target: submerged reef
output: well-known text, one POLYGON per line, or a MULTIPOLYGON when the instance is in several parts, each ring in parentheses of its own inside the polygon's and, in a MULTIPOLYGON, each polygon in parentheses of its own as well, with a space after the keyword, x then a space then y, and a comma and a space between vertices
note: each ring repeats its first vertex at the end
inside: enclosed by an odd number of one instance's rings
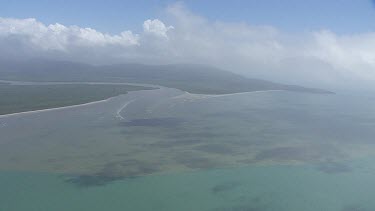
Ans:
POLYGON ((128 178, 132 178, 153 173, 159 171, 159 167, 158 164, 154 163, 145 162, 133 159, 121 161, 116 162, 112 162, 105 164, 103 168, 99 171, 95 173, 91 174, 87 174, 70 177, 65 181, 80 187, 102 186, 114 181, 120 180, 128 178))

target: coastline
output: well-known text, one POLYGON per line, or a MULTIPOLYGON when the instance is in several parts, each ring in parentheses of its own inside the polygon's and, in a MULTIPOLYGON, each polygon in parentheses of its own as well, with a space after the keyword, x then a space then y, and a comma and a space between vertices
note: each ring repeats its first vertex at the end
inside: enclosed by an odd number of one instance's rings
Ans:
POLYGON ((215 98, 220 97, 224 97, 229 96, 246 94, 255 93, 271 92, 288 91, 286 90, 260 90, 256 91, 240 92, 235 93, 223 94, 216 94, 218 95, 212 94, 198 94, 194 93, 186 92, 183 94, 173 97, 174 99, 183 98, 189 98, 197 100, 204 99, 215 98))
POLYGON ((116 117, 122 120, 126 118, 121 115, 122 110, 123 110, 130 104, 136 100, 134 99, 132 100, 131 100, 125 103, 121 108, 117 110, 116 117))
POLYGON ((50 108, 36 110, 26 111, 14 113, 0 115, 0 119, 3 118, 13 116, 23 115, 37 113, 52 111, 67 109, 79 107, 87 106, 100 103, 106 102, 112 98, 111 96, 110 98, 109 98, 102 100, 96 101, 80 104, 73 105, 60 107, 50 108))
MULTIPOLYGON (((0 119, 12 116, 15 116, 31 114, 44 112, 61 110, 91 105, 106 102, 112 98, 113 96, 103 100, 94 101, 86 103, 72 105, 59 107, 55 107, 35 110, 25 111, 15 113, 5 114, 0 115, 0 119)), ((212 98, 229 96, 245 94, 253 93, 266 92, 287 91, 285 90, 259 90, 257 91, 239 92, 235 93, 221 94, 202 94, 192 93, 185 91, 185 93, 174 97, 175 99, 180 98, 189 98, 193 100, 199 100, 212 98)), ((50 82, 41 82, 40 84, 50 85, 51 84, 110 84, 127 85, 142 86, 147 85, 153 88, 161 88, 162 86, 146 84, 128 83, 117 83, 95 82, 80 82, 70 83, 64 82, 60 83, 50 82)), ((117 112, 116 118, 124 119, 120 114, 120 113, 126 106, 135 100, 131 100, 131 101, 127 103, 121 108, 117 112)), ((13 81, 6 81, 0 80, 0 82, 7 82, 12 85, 13 81)), ((30 82, 16 82, 14 83, 26 84, 30 82)), ((13 84, 14 86, 19 84, 13 84)), ((34 83, 32 83, 32 81, 30 85, 34 83)))
MULTIPOLYGON (((4 84, 13 86, 26 85, 24 86, 33 85, 78 85, 82 84, 87 85, 123 85, 143 87, 147 88, 151 88, 150 90, 156 89, 160 89, 162 87, 155 85, 149 84, 127 83, 122 83, 100 82, 38 82, 20 81, 16 81, 0 80, 0 83, 4 83, 4 84)), ((105 102, 109 100, 114 97, 117 97, 118 95, 116 96, 111 96, 105 99, 90 101, 92 102, 86 102, 71 105, 54 107, 38 109, 36 110, 29 110, 17 112, 16 113, 0 114, 0 119, 12 116, 24 115, 43 112, 54 111, 58 110, 74 108, 76 107, 87 106, 99 103, 105 102)), ((126 94, 133 91, 126 91, 128 92, 124 94, 126 94)), ((143 90, 147 90, 149 89, 145 89, 143 90)), ((144 89, 139 89, 142 90, 144 89)), ((135 90, 138 91, 140 90, 135 90)))
POLYGON ((236 95, 246 94, 255 93, 272 92, 285 91, 289 91, 287 90, 280 90, 282 89, 278 90, 277 89, 273 90, 261 90, 255 91, 241 92, 233 93, 225 94, 213 95, 209 95, 195 94, 198 95, 204 96, 208 98, 219 97, 231 96, 236 95))

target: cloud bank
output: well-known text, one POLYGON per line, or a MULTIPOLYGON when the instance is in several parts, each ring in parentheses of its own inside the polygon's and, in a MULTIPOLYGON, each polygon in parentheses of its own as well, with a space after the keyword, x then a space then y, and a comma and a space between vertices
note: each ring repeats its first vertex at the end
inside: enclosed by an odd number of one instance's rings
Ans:
POLYGON ((192 13, 181 4, 174 4, 165 9, 164 20, 154 19, 147 19, 143 24, 143 31, 137 34, 129 30, 113 35, 98 31, 91 28, 84 28, 77 26, 66 26, 58 23, 49 25, 44 24, 32 18, 28 19, 0 18, 0 57, 7 58, 28 58, 37 57, 69 60, 90 63, 123 63, 130 62, 160 64, 171 63, 199 63, 212 65, 252 77, 259 77, 287 83, 332 86, 342 86, 371 83, 375 81, 375 33, 352 34, 348 35, 336 34, 326 29, 319 31, 290 34, 271 26, 262 26, 245 23, 212 22, 201 16, 192 13))

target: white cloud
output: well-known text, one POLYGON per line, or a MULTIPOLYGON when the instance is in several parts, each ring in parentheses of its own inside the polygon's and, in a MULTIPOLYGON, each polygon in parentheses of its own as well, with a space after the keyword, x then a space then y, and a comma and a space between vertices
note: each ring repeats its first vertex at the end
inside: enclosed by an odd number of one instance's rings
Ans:
POLYGON ((0 18, 0 38, 15 37, 21 37, 34 47, 44 50, 65 50, 76 47, 103 47, 111 45, 127 46, 138 45, 138 35, 134 35, 131 31, 125 31, 118 35, 111 35, 96 31, 95 29, 87 28, 81 28, 77 26, 65 26, 58 23, 49 25, 48 26, 31 18, 27 19, 0 18))
POLYGON ((337 70, 341 71, 341 73, 350 73, 352 77, 358 77, 362 79, 370 79, 375 80, 375 33, 367 33, 351 35, 337 35, 329 31, 324 30, 319 32, 314 33, 314 46, 308 51, 312 56, 330 64, 337 70))
POLYGON ((167 38, 168 37, 167 34, 168 31, 174 28, 175 27, 171 26, 166 27, 164 23, 157 19, 151 20, 149 19, 145 21, 144 20, 143 27, 144 32, 167 38))
POLYGON ((368 33, 345 35, 339 35, 327 30, 291 34, 279 30, 271 26, 256 26, 245 23, 232 23, 216 21, 212 21, 192 13, 181 4, 175 4, 166 8, 163 22, 158 19, 144 21, 142 34, 134 34, 129 30, 116 35, 112 35, 89 28, 83 28, 76 26, 66 26, 59 24, 46 25, 34 19, 22 19, 0 18, 0 55, 8 55, 11 51, 15 55, 49 56, 86 62, 101 63, 124 62, 155 63, 202 63, 216 66, 250 76, 292 83, 313 85, 318 84, 328 85, 345 84, 366 80, 375 81, 375 33, 368 33))

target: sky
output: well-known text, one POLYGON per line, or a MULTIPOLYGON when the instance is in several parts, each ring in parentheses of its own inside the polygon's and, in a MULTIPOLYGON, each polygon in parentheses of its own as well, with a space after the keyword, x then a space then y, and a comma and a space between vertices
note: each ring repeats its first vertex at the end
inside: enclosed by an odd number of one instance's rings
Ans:
MULTIPOLYGON (((371 1, 361 0, 256 0, 234 0, 230 1, 218 0, 209 0, 203 1, 199 0, 191 1, 188 0, 183 2, 189 10, 198 15, 203 16, 213 21, 217 20, 231 22, 244 22, 256 25, 271 25, 283 30, 296 32, 301 31, 315 30, 326 28, 338 33, 355 33, 372 31, 375 27, 375 16, 374 7, 371 1)), ((52 0, 0 0, 0 13, 2 17, 23 18, 28 18, 33 17, 46 24, 52 24, 57 22, 66 25, 78 25, 82 27, 88 27, 109 33, 118 33, 126 29, 131 29, 135 31, 141 30, 140 26, 145 19, 154 18, 163 16, 163 11, 167 6, 177 2, 170 0, 140 0, 134 1, 122 0, 52 0)))
POLYGON ((43 58, 75 61, 96 64, 119 63, 140 63, 155 64, 178 63, 196 63, 212 65, 244 75, 288 83, 327 86, 341 86, 372 85, 375 79, 375 5, 373 1, 361 0, 261 0, 204 1, 140 0, 136 1, 62 0, 49 1, 45 0, 0 0, 0 58, 43 58))

